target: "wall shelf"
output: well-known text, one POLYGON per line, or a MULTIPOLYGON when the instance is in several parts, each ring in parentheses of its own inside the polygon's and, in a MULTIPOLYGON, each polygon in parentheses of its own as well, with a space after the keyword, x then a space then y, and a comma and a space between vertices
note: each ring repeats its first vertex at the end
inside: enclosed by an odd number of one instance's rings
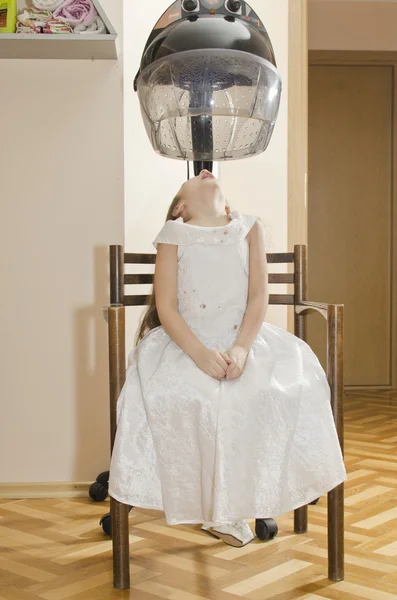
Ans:
POLYGON ((101 60, 117 60, 117 51, 116 44, 117 34, 104 11, 98 0, 92 0, 100 17, 104 21, 108 34, 98 35, 64 34, 0 34, 0 59, 78 59, 101 60))

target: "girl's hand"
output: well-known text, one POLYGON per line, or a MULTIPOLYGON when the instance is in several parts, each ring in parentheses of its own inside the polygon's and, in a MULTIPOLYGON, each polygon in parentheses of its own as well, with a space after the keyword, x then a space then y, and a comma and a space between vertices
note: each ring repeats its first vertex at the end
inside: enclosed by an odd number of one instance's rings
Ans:
POLYGON ((204 348, 203 347, 194 358, 196 364, 203 372, 217 380, 224 380, 226 377, 226 371, 231 363, 231 359, 227 355, 217 351, 204 348))
POLYGON ((226 354, 229 358, 231 362, 228 367, 226 371, 226 380, 232 380, 236 379, 240 377, 244 371, 247 362, 248 354, 247 350, 246 350, 240 346, 235 346, 228 350, 226 354))

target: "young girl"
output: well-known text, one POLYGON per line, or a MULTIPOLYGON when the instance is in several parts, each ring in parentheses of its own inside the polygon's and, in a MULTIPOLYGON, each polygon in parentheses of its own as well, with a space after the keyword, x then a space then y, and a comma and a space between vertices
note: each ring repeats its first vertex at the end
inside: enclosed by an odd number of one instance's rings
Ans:
POLYGON ((158 249, 153 300, 143 320, 136 349, 130 354, 126 380, 117 405, 118 428, 111 464, 109 491, 112 497, 123 503, 137 507, 164 510, 168 524, 202 524, 202 529, 234 546, 244 546, 255 537, 245 519, 272 518, 307 504, 346 480, 346 473, 330 405, 330 393, 327 379, 318 360, 306 343, 278 327, 264 323, 268 302, 268 276, 263 229, 256 217, 230 212, 216 178, 209 171, 202 171, 200 175, 184 183, 170 208, 167 221, 153 244, 158 249))

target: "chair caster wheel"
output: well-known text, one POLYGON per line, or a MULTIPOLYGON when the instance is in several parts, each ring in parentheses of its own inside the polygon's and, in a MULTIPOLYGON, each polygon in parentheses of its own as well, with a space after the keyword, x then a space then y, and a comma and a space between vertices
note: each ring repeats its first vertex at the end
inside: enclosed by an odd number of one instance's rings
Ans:
POLYGON ((103 531, 106 535, 111 536, 111 518, 110 513, 106 513, 101 519, 100 522, 100 527, 101 525, 103 531))
POLYGON ((96 502, 100 502, 105 501, 108 495, 108 486, 98 482, 95 482, 90 486, 89 491, 89 497, 96 502))
POLYGON ((318 498, 316 499, 309 504, 311 505, 315 505, 319 502, 320 498, 318 498))
POLYGON ((102 472, 96 479, 97 482, 103 485, 107 486, 109 481, 109 471, 105 472, 102 472))
POLYGON ((89 493, 91 499, 97 502, 101 502, 107 499, 108 493, 108 488, 109 472, 102 472, 97 478, 95 482, 90 486, 89 493))
POLYGON ((255 530, 258 538, 263 541, 267 540, 271 540, 277 536, 278 532, 278 528, 277 524, 274 520, 269 518, 270 519, 256 519, 256 526, 255 530))

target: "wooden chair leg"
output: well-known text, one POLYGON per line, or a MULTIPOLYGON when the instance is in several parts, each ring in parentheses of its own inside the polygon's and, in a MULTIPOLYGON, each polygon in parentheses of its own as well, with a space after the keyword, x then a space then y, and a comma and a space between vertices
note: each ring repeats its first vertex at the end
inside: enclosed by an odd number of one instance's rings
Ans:
MULTIPOLYGON (((342 454, 344 450, 344 416, 343 412, 344 398, 343 367, 343 306, 330 306, 328 316, 328 376, 331 389, 331 403, 342 454)), ((328 578, 332 581, 340 581, 344 579, 344 483, 328 493, 328 559, 329 565, 328 578)))
POLYGON ((129 528, 128 523, 129 507, 116 501, 115 499, 111 498, 110 503, 112 534, 113 556, 113 584, 115 589, 126 589, 130 587, 129 552, 129 528))
MULTIPOLYGON (((308 271, 308 259, 307 246, 299 245, 294 247, 295 259, 295 291, 296 303, 307 299, 308 287, 308 279, 307 275, 308 271)), ((302 506, 294 511, 294 529, 295 533, 300 534, 306 533, 308 529, 308 510, 307 506, 302 506)), ((304 315, 295 314, 295 324, 294 322, 295 335, 301 339, 306 341, 306 319, 304 315)))
MULTIPOLYGON (((308 506, 306 505, 299 508, 294 511, 294 532, 298 534, 302 534, 307 533, 308 529, 308 506)), ((295 335, 301 339, 306 340, 306 320, 305 316, 301 315, 295 315, 295 335)))
MULTIPOLYGON (((111 450, 113 448, 116 432, 117 401, 124 384, 126 367, 125 356, 125 306, 111 306, 108 310, 109 340, 109 371, 110 395, 111 450)), ((129 506, 122 504, 111 498, 110 504, 113 554, 113 575, 114 589, 126 589, 130 587, 129 555, 129 531, 128 524, 129 506)))
POLYGON ((306 505, 299 508, 294 511, 294 532, 298 534, 302 534, 307 533, 308 529, 308 509, 307 505, 306 505))

